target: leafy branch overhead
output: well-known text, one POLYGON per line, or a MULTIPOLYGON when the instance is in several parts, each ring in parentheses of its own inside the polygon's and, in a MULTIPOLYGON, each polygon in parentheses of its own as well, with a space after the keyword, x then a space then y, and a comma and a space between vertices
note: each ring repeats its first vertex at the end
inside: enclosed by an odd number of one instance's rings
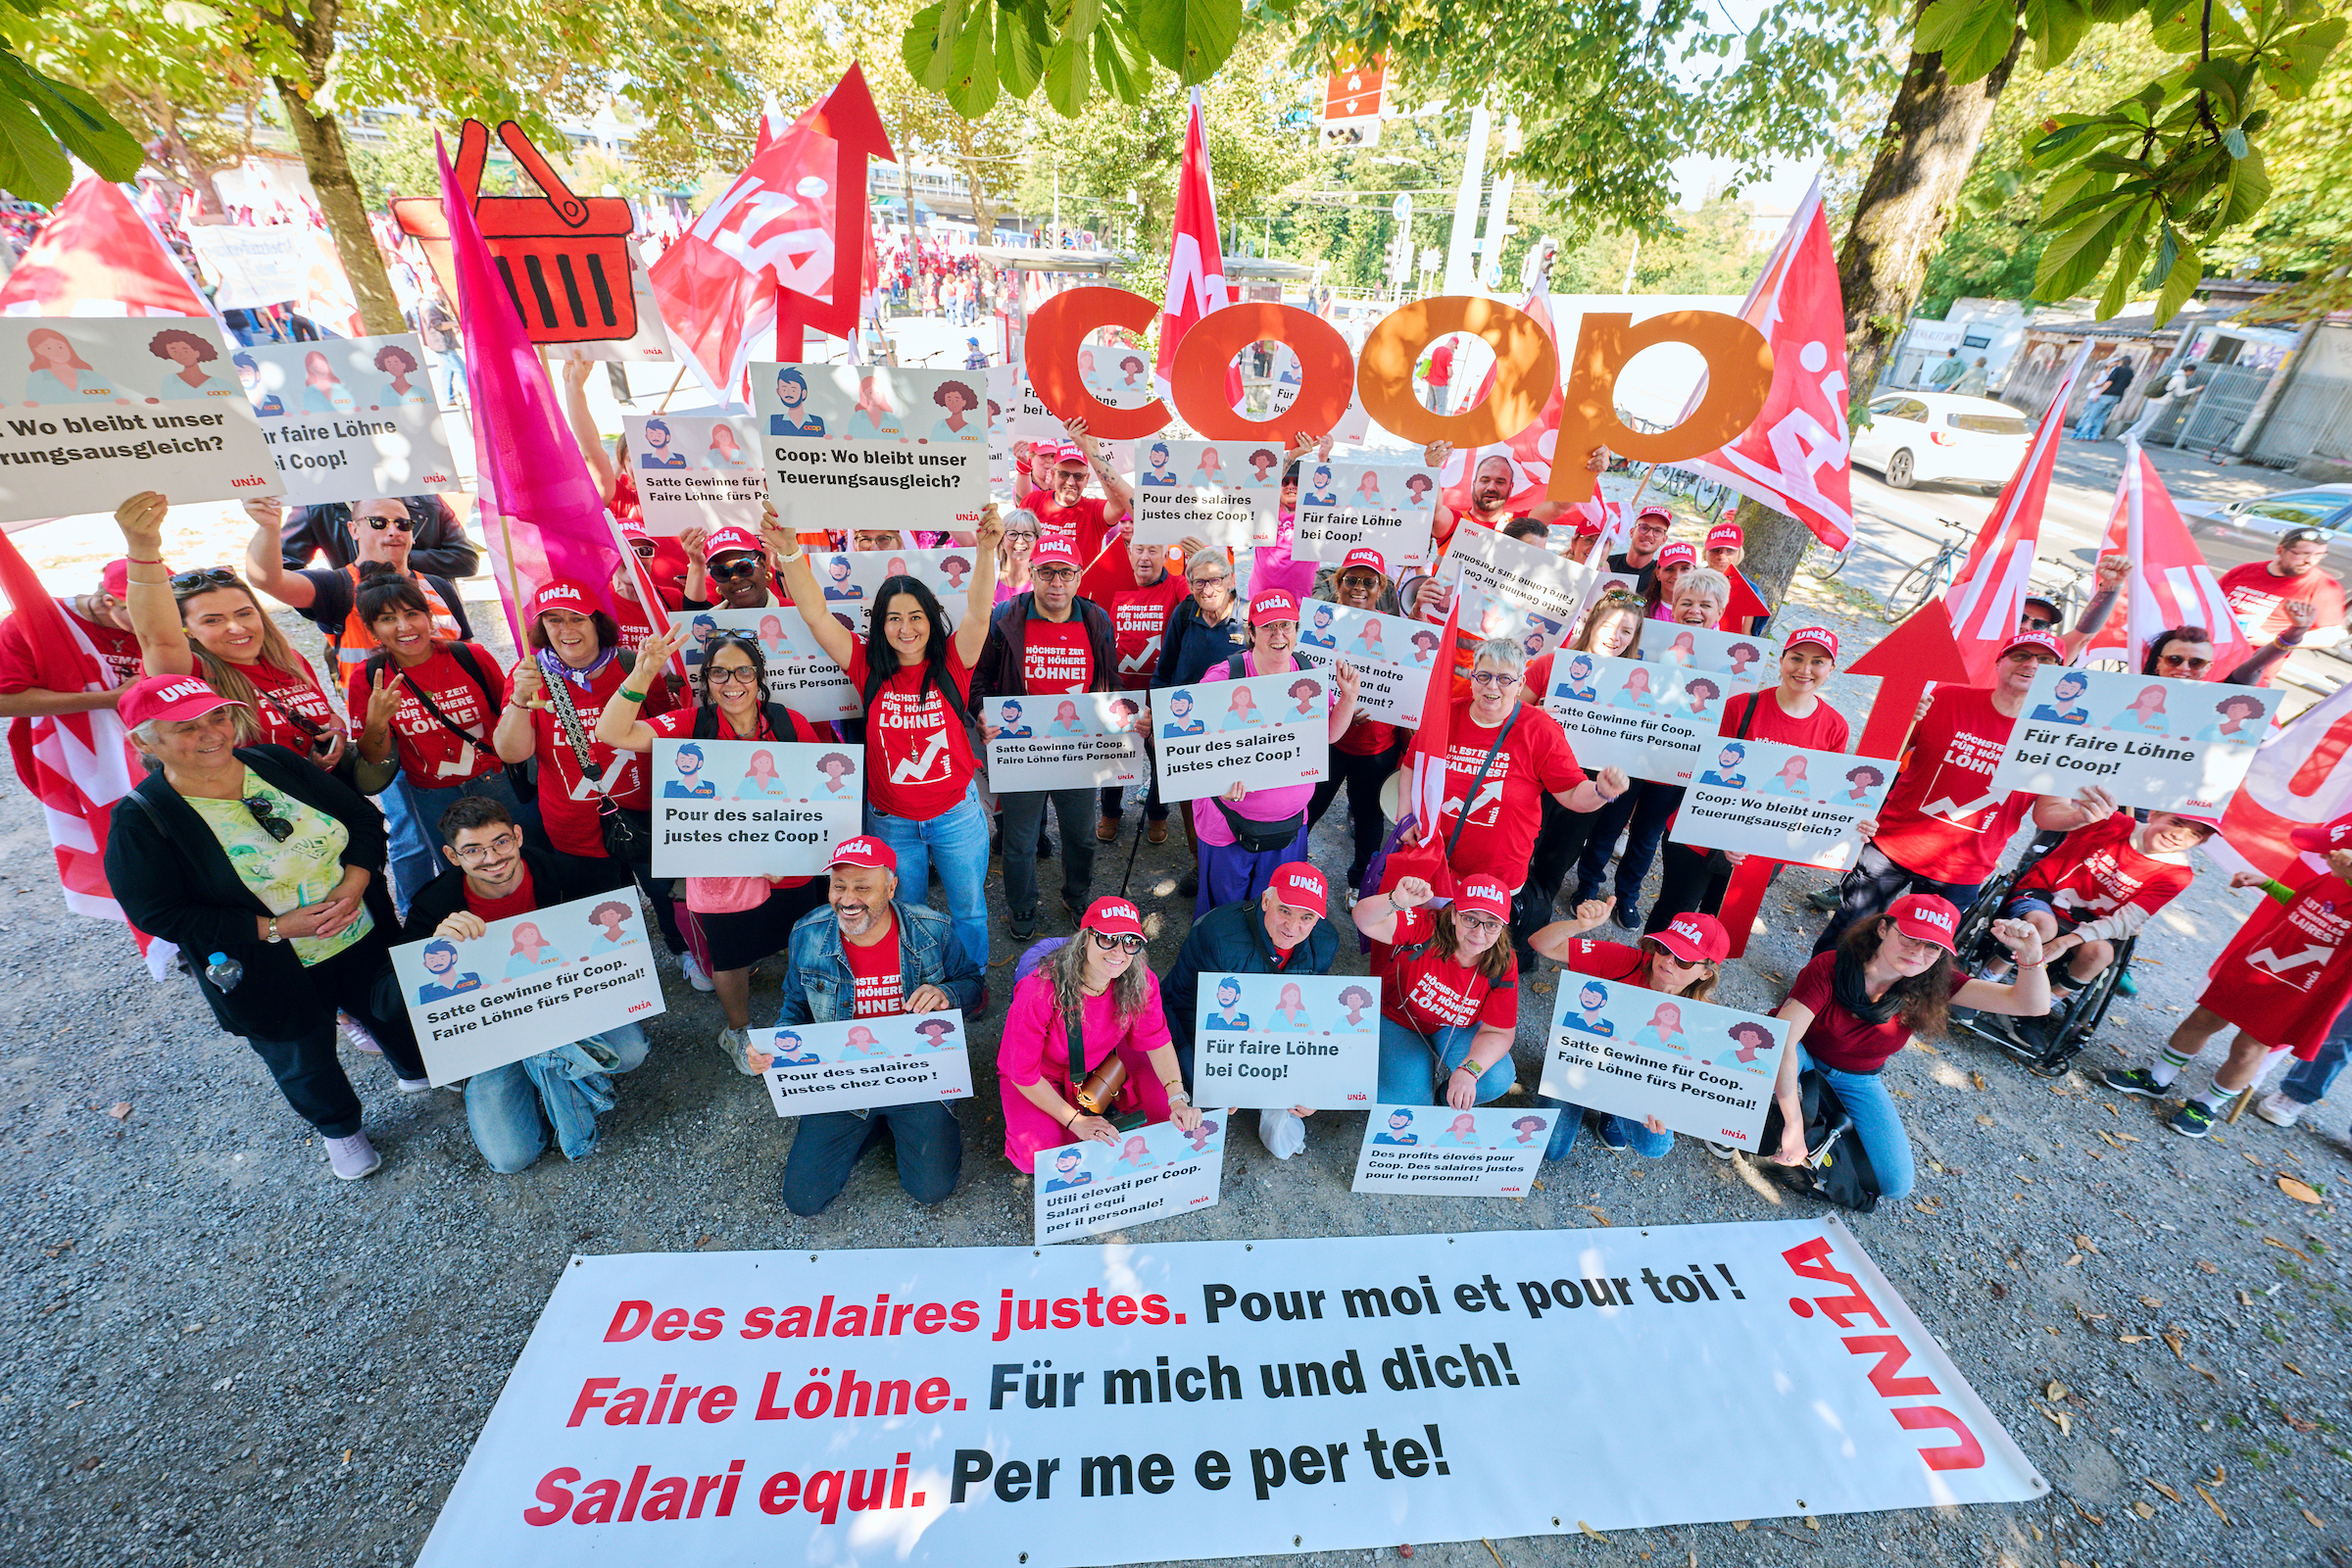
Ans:
POLYGON ((134 176, 143 157, 138 139, 106 111, 91 93, 54 78, 28 65, 16 50, 20 33, 40 15, 43 0, 0 0, 0 29, 8 34, 0 44, 0 187, 24 200, 50 205, 62 198, 72 181, 71 154, 110 180, 127 180, 134 176))
POLYGON ((966 119, 980 120, 997 103, 999 93, 1025 100, 1043 83, 1049 104, 1065 119, 1079 116, 1097 84, 1117 101, 1133 106, 1143 101, 1153 62, 1188 85, 1206 81, 1238 45, 1244 20, 1245 0, 942 0, 916 13, 902 39, 903 63, 917 83, 941 94, 966 119))
POLYGON ((2246 228, 2273 193, 2261 138, 2275 116, 2264 100, 2292 101, 2310 93, 2346 30, 2346 19, 2322 0, 1932 0, 1920 16, 1916 42, 1921 50, 1941 51, 1946 73, 1957 82, 1980 79, 1999 65, 2021 25, 2044 70, 2067 60, 2094 25, 2113 25, 2147 12, 2154 41, 2174 65, 2099 114, 2067 114, 2047 119, 2026 136, 2027 167, 2055 173, 2043 198, 2039 224, 2049 235, 2034 279, 2035 297, 2051 301, 2082 294, 2104 279, 2096 315, 2112 318, 2133 294, 2157 290, 2156 320, 2169 320, 2187 300, 2227 233, 2246 228))

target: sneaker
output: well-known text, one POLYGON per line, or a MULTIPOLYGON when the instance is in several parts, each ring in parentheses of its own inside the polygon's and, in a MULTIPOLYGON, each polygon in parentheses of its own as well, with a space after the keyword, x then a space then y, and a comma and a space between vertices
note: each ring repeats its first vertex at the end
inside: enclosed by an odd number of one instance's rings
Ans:
POLYGON ((2296 1124, 2306 1107, 2303 1103, 2288 1097, 2281 1092, 2273 1092, 2258 1100, 2253 1107, 2257 1115, 2267 1122, 2281 1127, 2290 1127, 2296 1124))
POLYGON ((1717 1159, 1729 1162, 1733 1160, 1738 1151, 1734 1146, 1712 1141, 1704 1141, 1707 1149, 1717 1159))
POLYGON ((1618 1128, 1613 1118, 1605 1115, 1593 1115, 1589 1118, 1589 1124, 1596 1137, 1604 1147, 1616 1152, 1623 1152, 1630 1147, 1630 1142, 1618 1128))
POLYGON ((1008 923, 1010 934, 1015 943, 1026 944, 1034 940, 1036 933, 1036 917, 1033 910, 1029 915, 1024 916, 1016 914, 1008 916, 1008 923))
POLYGON ((2201 1101, 2192 1099, 2186 1102, 2182 1106, 2167 1123, 2172 1130, 2185 1137, 2199 1139, 2207 1136, 2216 1118, 2216 1113, 2201 1101))
POLYGON ((397 1077, 396 1081, 399 1091, 406 1094, 421 1094, 429 1092, 432 1087, 429 1078, 416 1078, 397 1077))
POLYGON ((368 1176, 381 1166, 381 1156, 363 1131, 344 1138, 327 1138, 323 1140, 332 1172, 338 1179, 355 1180, 368 1176))
POLYGON ((748 1029, 725 1027, 718 1034, 716 1044, 724 1056, 739 1073, 748 1076, 759 1076, 759 1069, 753 1066, 749 1058, 750 1042, 748 1029))
POLYGON ((1086 906, 1071 901, 1065 897, 1062 901, 1062 906, 1075 932, 1082 924, 1086 906))
POLYGON ((678 956, 682 972, 694 990, 707 993, 714 991, 714 984, 710 976, 693 953, 689 951, 678 956))
POLYGON ((1810 907, 1822 911, 1834 911, 1840 906, 1842 899, 1841 889, 1837 883, 1806 895, 1805 901, 1810 907))
POLYGON ((2117 977, 2116 989, 2123 995, 2129 997, 2136 997, 2139 993, 2139 989, 2131 973, 2128 969, 2117 977))
POLYGON ((2107 1087, 2122 1093, 2152 1099, 2162 1099, 2166 1094, 2169 1086, 2159 1084, 2149 1069, 2142 1067, 2128 1069, 2111 1069, 2103 1074, 2103 1080, 2107 1087))
POLYGON ((1104 843, 1112 843, 1116 841, 1119 832, 1121 817, 1103 814, 1100 819, 1097 831, 1098 841, 1104 843))
POLYGON ((1639 931, 1642 923, 1642 911, 1638 906, 1622 899, 1612 910, 1612 919, 1618 926, 1631 931, 1639 931))
POLYGON ((349 1014, 338 1011, 337 1022, 347 1040, 355 1050, 365 1054, 381 1054, 381 1049, 368 1030, 349 1014))

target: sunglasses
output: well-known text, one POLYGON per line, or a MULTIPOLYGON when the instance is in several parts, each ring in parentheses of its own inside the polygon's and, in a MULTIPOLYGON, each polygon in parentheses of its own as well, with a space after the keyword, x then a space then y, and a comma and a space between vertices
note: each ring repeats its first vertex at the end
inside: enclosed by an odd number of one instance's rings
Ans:
POLYGON ((1131 956, 1139 953, 1146 947, 1146 939, 1136 935, 1110 936, 1099 931, 1089 931, 1097 947, 1106 952, 1122 950, 1131 956))
POLYGON ((240 803, 254 818, 257 824, 276 842, 283 843, 295 832, 295 823, 280 814, 270 801, 260 798, 244 798, 240 803))
POLYGON ((178 572, 170 577, 170 585, 175 594, 186 595, 212 588, 240 586, 240 580, 233 570, 223 565, 178 572))
POLYGON ((640 560, 651 560, 656 556, 658 547, 650 540, 630 541, 630 549, 640 560))
POLYGON ((761 567, 757 558, 747 558, 724 564, 712 564, 707 567, 707 574, 717 579, 728 580, 756 576, 761 567))
POLYGON ((371 531, 381 532, 388 528, 393 528, 405 533, 413 533, 415 526, 413 519, 404 514, 396 517, 368 517, 363 519, 371 531))
POLYGON ((2167 653, 2160 656, 2158 662, 2161 667, 2182 668, 2200 674, 2213 666, 2213 661, 2209 659, 2194 659, 2180 655, 2167 653))

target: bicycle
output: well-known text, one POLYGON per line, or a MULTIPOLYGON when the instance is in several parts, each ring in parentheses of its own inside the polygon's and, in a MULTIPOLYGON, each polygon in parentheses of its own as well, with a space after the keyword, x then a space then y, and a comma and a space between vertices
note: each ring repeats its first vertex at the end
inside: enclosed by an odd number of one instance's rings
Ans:
MULTIPOLYGON (((1889 618, 1899 622, 1952 584, 1959 564, 1965 561, 1971 539, 1964 531, 1959 537, 1943 539, 1935 558, 1912 566, 1888 593, 1886 602, 1889 618)), ((1938 523, 1948 529, 1962 526, 1946 518, 1937 517, 1938 523)))

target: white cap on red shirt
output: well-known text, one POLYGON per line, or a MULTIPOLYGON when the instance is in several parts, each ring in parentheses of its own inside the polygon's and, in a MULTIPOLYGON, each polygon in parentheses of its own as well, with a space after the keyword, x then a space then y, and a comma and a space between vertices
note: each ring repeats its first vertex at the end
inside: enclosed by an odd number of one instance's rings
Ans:
POLYGON ((1305 909, 1320 917, 1328 915, 1328 884, 1323 874, 1308 861, 1295 860, 1283 864, 1276 869, 1269 884, 1279 903, 1292 907, 1305 909))
POLYGON ((843 865, 881 869, 895 873, 898 869, 898 860, 894 850, 887 842, 872 836, 858 836, 843 841, 836 846, 827 863, 826 870, 843 865))

